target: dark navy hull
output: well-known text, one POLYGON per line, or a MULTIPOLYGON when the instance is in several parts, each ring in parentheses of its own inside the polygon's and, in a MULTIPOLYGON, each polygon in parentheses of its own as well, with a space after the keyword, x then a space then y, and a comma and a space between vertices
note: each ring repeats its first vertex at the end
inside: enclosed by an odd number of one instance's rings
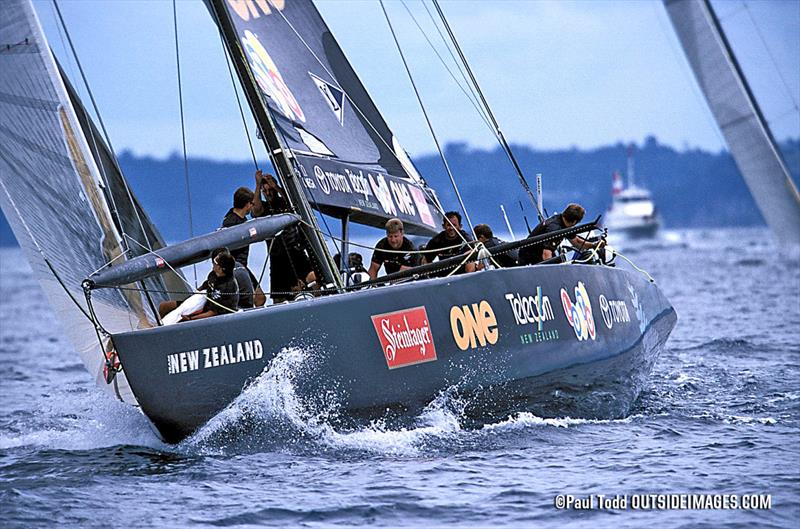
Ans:
POLYGON ((468 416, 501 415, 523 410, 546 414, 622 416, 639 393, 676 320, 675 311, 656 286, 639 274, 595 265, 555 265, 506 269, 421 281, 321 298, 114 336, 115 343, 127 378, 142 408, 166 441, 175 442, 187 436, 232 402, 249 382, 257 378, 277 354, 287 347, 302 347, 309 359, 293 379, 300 397, 334 400, 340 408, 356 415, 376 416, 391 408, 414 409, 430 402, 440 391, 453 387, 469 397, 468 416))

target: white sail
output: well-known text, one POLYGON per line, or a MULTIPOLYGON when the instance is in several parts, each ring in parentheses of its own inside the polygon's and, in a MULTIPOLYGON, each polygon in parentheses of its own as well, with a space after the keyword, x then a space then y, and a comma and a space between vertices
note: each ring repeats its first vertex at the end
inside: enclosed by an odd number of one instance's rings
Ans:
MULTIPOLYGON (((110 210, 102 176, 32 5, 28 0, 6 0, 0 10, 0 180, 0 205, 15 235, 61 324, 61 328, 80 355, 87 369, 98 384, 121 400, 136 403, 122 372, 110 384, 106 384, 104 374, 105 358, 88 310, 81 283, 92 272, 124 253, 121 236, 110 210)), ((140 294, 107 290, 93 293, 93 305, 100 322, 111 332, 122 332, 150 325, 144 309, 145 304, 140 294)))
POLYGON ((771 133, 748 86, 708 0, 663 0, 669 15, 699 84, 730 149, 734 159, 764 218, 776 236, 783 242, 800 244, 800 195, 778 150, 771 133))

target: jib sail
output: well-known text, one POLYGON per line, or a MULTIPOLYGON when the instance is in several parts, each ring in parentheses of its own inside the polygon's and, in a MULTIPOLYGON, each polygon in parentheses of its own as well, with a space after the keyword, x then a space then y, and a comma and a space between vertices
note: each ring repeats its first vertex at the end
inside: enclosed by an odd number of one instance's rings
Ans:
MULTIPOLYGON (((97 160, 111 157, 82 114, 76 111, 32 6, 28 0, 9 0, 0 9, 0 122, 0 205, 35 274, 62 324, 62 328, 79 353, 90 374, 104 387, 126 401, 135 402, 124 376, 117 376, 111 386, 106 385, 103 370, 105 360, 87 309, 81 284, 83 279, 110 262, 115 264, 141 252, 130 238, 152 248, 164 243, 135 200, 130 199, 121 175, 113 164, 102 170, 97 160)), ((152 326, 150 302, 141 292, 133 290, 105 290, 94 293, 93 304, 99 319, 111 333, 152 326)), ((160 278, 147 286, 166 290, 160 278)))
POLYGON ((249 66, 249 73, 271 115, 281 143, 292 151, 309 203, 318 210, 336 216, 348 215, 356 222, 382 227, 388 217, 397 217, 403 220, 407 231, 425 234, 438 230, 441 219, 433 192, 424 182, 385 122, 347 60, 327 26, 310 0, 208 0, 212 11, 224 12, 232 25, 237 39, 236 46, 249 66))

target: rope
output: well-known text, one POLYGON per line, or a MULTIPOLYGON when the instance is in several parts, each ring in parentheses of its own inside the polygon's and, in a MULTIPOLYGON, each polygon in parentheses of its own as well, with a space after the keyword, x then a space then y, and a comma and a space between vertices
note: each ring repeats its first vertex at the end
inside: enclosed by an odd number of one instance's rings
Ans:
POLYGON ((539 209, 535 194, 531 190, 517 161, 500 128, 498 123, 485 98, 476 79, 440 6, 438 0, 433 0, 433 3, 452 42, 477 92, 489 118, 494 126, 503 148, 516 171, 521 185, 528 195, 538 214, 540 220, 544 220, 544 215, 539 209))
POLYGON ((452 172, 443 151, 417 87, 404 54, 400 45, 393 26, 386 10, 384 1, 380 0, 380 4, 394 41, 410 81, 426 122, 450 180, 459 203, 461 207, 471 231, 474 233, 474 228, 452 172))
MULTIPOLYGON (((193 220, 189 173, 188 166, 188 158, 186 145, 185 122, 182 92, 182 84, 180 60, 176 0, 173 0, 173 20, 175 47, 177 71, 177 78, 181 127, 182 147, 184 163, 184 174, 186 190, 189 228, 189 235, 191 239, 194 236, 193 231, 193 220)), ((196 286, 198 279, 196 265, 193 265, 194 280, 196 286)))
POLYGON ((747 12, 750 19, 774 67, 783 84, 785 90, 792 102, 794 111, 798 111, 798 103, 795 98, 794 94, 789 86, 787 81, 776 60, 761 31, 761 30, 748 6, 747 2, 743 2, 744 8, 747 12))
POLYGON ((464 87, 450 69, 431 41, 426 33, 409 8, 406 1, 402 0, 402 4, 413 21, 445 69, 470 102, 487 127, 496 137, 496 133, 489 122, 488 118, 478 104, 477 96, 472 87, 468 82, 464 73, 454 56, 444 37, 434 19, 426 3, 422 3, 432 22, 449 53, 454 63, 458 69, 466 85, 470 90, 471 94, 466 91, 464 87))
MULTIPOLYGON (((350 241, 346 241, 343 239, 330 234, 324 234, 321 230, 317 230, 320 234, 338 242, 347 242, 349 246, 354 246, 365 249, 374 249, 374 246, 365 245, 350 241)), ((390 250, 381 250, 382 252, 402 254, 427 254, 434 252, 431 250, 413 250, 409 251, 399 250, 390 250)), ((438 252, 447 251, 461 248, 465 243, 469 244, 470 242, 463 238, 463 235, 461 235, 463 242, 455 245, 441 248, 434 251, 438 252)), ((315 229, 311 224, 301 219, 299 222, 315 229)))

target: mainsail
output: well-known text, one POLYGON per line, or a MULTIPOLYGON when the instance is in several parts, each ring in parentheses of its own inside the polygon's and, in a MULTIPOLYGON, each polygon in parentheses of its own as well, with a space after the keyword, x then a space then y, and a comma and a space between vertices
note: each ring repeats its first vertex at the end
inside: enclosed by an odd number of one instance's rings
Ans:
POLYGON ((226 17, 235 32, 237 49, 249 66, 251 81, 258 87, 262 102, 268 109, 282 145, 290 150, 310 205, 322 212, 339 217, 347 215, 355 222, 382 227, 388 217, 403 219, 407 232, 425 234, 437 231, 441 220, 438 204, 432 190, 428 188, 383 119, 311 0, 206 0, 213 15, 226 17))
MULTIPOLYGON (((0 193, 0 205, 61 323, 64 331, 97 382, 123 400, 136 402, 123 375, 117 376, 112 385, 106 385, 103 371, 105 358, 91 319, 81 285, 83 279, 110 262, 118 262, 147 250, 132 250, 137 245, 158 247, 163 241, 128 190, 122 177, 79 104, 77 111, 51 52, 31 3, 27 0, 9 0, 0 11, 0 193)), ((103 290, 93 294, 94 309, 106 329, 113 333, 150 326, 153 300, 134 290, 103 290)), ((159 279, 147 286, 165 290, 164 283, 159 279)))
POLYGON ((766 122, 727 41, 720 25, 708 0, 664 0, 666 8, 699 84, 730 149, 735 161, 768 225, 782 241, 800 244, 800 196, 766 122))

